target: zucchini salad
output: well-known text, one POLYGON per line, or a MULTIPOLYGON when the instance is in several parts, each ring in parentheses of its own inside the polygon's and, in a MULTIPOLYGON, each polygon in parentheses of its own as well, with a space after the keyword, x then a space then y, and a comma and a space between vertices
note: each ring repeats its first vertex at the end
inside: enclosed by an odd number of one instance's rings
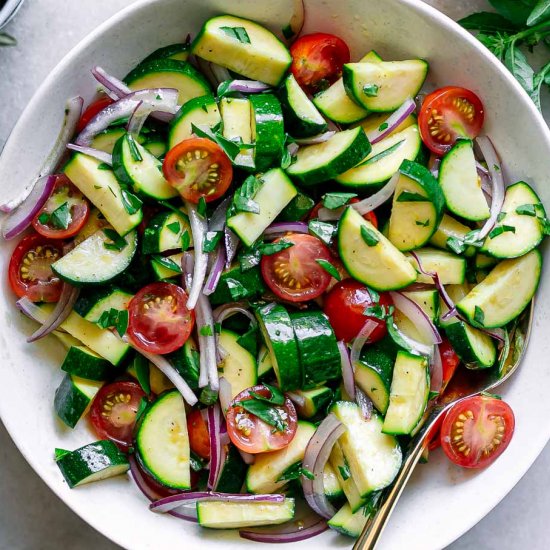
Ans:
MULTIPOLYGON (((331 529, 356 538, 400 469, 405 451, 431 401, 449 399, 449 388, 482 368, 505 374, 519 316, 529 308, 539 282, 542 260, 538 247, 550 229, 542 203, 529 183, 505 181, 499 157, 484 129, 484 106, 475 92, 455 86, 422 92, 430 64, 424 59, 384 60, 373 50, 354 63, 343 39, 324 33, 279 37, 258 23, 223 14, 207 20, 193 39, 154 51, 121 80, 97 65, 89 69, 101 91, 84 110, 80 96, 68 100, 61 134, 30 192, 0 207, 5 213, 3 237, 18 240, 7 273, 19 310, 39 324, 29 343, 52 334, 66 349, 59 386, 52 399, 59 423, 90 433, 90 443, 76 450, 52 449, 52 456, 69 488, 129 473, 151 511, 215 529, 238 529, 241 537, 262 542, 295 542, 331 529)), ((499 397, 481 393, 452 407, 431 437, 430 450, 440 446, 451 462, 466 468, 486 468, 505 450, 514 432, 514 412, 499 397)))

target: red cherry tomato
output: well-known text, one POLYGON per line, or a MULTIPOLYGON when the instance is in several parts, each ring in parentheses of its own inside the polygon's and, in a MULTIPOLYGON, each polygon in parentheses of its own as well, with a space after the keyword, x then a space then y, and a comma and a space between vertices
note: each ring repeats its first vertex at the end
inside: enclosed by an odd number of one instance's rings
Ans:
POLYGON ((481 395, 467 398, 453 406, 447 413, 441 428, 441 444, 445 453, 451 461, 460 466, 467 468, 483 468, 489 466, 504 452, 511 440, 514 431, 515 421, 513 412, 509 405, 499 399, 481 395))
POLYGON ((350 52, 348 47, 342 39, 332 34, 320 33, 314 33, 303 36, 294 42, 290 49, 292 60, 291 71, 300 85, 312 93, 326 88, 337 80, 342 74, 342 66, 350 61, 350 52))
POLYGON ((14 250, 9 263, 8 271, 9 283, 14 293, 19 297, 26 297, 33 302, 58 302, 61 291, 62 281, 52 272, 51 265, 62 256, 62 243, 58 241, 52 241, 41 235, 34 233, 23 238, 14 250))
POLYGON ((191 450, 202 458, 206 459, 210 459, 210 448, 209 433, 207 425, 200 411, 198 409, 191 412, 187 417, 187 425, 191 450))
POLYGON ((325 298, 323 311, 328 317, 333 328, 337 339, 349 342, 355 338, 368 319, 374 321, 377 325, 369 338, 370 344, 384 338, 387 332, 385 321, 364 315, 365 308, 378 304, 388 307, 393 303, 388 293, 380 293, 379 302, 375 302, 372 298, 367 287, 361 283, 352 279, 345 279, 335 285, 325 298))
POLYGON ((85 224, 90 214, 90 209, 88 201, 76 186, 75 187, 66 175, 58 175, 52 193, 41 210, 37 213, 33 219, 32 224, 36 231, 46 237, 54 239, 65 239, 76 235, 82 228, 85 224))
POLYGON ((233 175, 232 163, 225 153, 216 143, 204 138, 191 138, 181 142, 167 152, 163 165, 163 171, 166 178, 171 185, 176 188, 184 199, 197 204, 202 196, 207 203, 213 201, 224 195, 231 183, 233 175))
POLYGON ((85 128, 92 118, 93 118, 101 111, 106 107, 113 103, 112 99, 108 97, 102 97, 91 103, 84 112, 81 117, 77 126, 77 132, 81 132, 85 128))
POLYGON ((271 397, 271 391, 263 385, 258 385, 247 389, 237 395, 228 408, 226 417, 228 434, 233 444, 243 451, 254 454, 284 449, 294 438, 297 428, 297 414, 293 403, 286 397, 284 405, 274 406, 286 414, 284 430, 279 430, 266 423, 256 416, 246 411, 239 403, 252 399, 251 391, 267 398, 271 397))
POLYGON ((180 348, 187 340, 193 328, 195 319, 194 312, 187 309, 187 294, 178 285, 162 282, 150 284, 143 288, 133 297, 128 306, 129 314, 129 320, 127 332, 130 339, 137 347, 148 352, 158 354, 166 354, 180 348))
POLYGON ((453 376, 460 362, 458 355, 457 355, 447 339, 443 338, 441 343, 439 346, 439 350, 442 362, 443 370, 443 381, 441 391, 442 394, 453 376))
POLYGON ((90 412, 90 419, 93 427, 99 438, 113 440, 121 450, 127 451, 133 440, 133 434, 137 413, 141 399, 146 396, 139 384, 131 381, 109 383, 102 387, 96 395, 93 401, 90 412))
POLYGON ((436 154, 441 155, 449 150, 459 138, 466 138, 473 139, 479 134, 484 122, 484 107, 478 96, 473 92, 464 88, 449 86, 434 91, 425 98, 418 119, 421 136, 427 147, 436 154))
MULTIPOLYGON (((377 217, 374 211, 371 211, 363 215, 363 218, 371 223, 376 228, 378 228, 378 222, 377 217)), ((319 210, 324 206, 321 200, 310 212, 308 216, 308 220, 316 219, 319 215, 319 210)), ((353 198, 350 200, 350 204, 353 204, 359 202, 359 198, 353 198)))
POLYGON ((264 280, 273 293, 282 299, 292 302, 302 302, 317 298, 326 290, 331 280, 331 275, 318 263, 320 259, 330 263, 332 259, 330 251, 326 245, 316 237, 306 234, 288 234, 273 242, 277 243, 284 240, 294 245, 274 254, 263 256, 261 262, 261 271, 264 280))

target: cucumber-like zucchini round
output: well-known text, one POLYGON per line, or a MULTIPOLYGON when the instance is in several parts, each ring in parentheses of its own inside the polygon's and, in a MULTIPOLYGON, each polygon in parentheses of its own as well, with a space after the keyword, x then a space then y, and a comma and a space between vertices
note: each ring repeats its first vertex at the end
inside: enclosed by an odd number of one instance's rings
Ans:
POLYGON ((54 406, 57 415, 65 424, 71 428, 75 427, 77 423, 87 410, 92 400, 103 384, 103 382, 84 379, 72 374, 66 374, 55 393, 54 406))
POLYGON ((254 154, 254 161, 256 170, 262 172, 274 165, 280 165, 283 153, 285 137, 282 108, 280 102, 274 94, 252 94, 249 98, 252 110, 252 119, 251 123, 252 133, 252 142, 255 143, 254 154))
POLYGON ((112 365, 105 359, 85 346, 79 345, 70 347, 61 366, 61 370, 84 379, 92 381, 105 381, 113 371, 112 365))
POLYGON ((491 337, 485 333, 461 321, 449 324, 445 328, 445 333, 451 345, 465 366, 470 369, 480 369, 492 367, 496 360, 496 347, 491 337))
POLYGON ((162 47, 158 49, 153 52, 148 56, 141 61, 146 62, 161 59, 174 59, 180 61, 187 61, 189 54, 190 44, 186 42, 187 43, 177 43, 162 47))
POLYGON ((189 219, 181 209, 180 212, 168 211, 157 214, 150 220, 143 234, 142 243, 142 254, 155 254, 171 250, 181 250, 182 240, 183 233, 187 232, 190 240, 190 246, 193 246, 192 236, 189 219))

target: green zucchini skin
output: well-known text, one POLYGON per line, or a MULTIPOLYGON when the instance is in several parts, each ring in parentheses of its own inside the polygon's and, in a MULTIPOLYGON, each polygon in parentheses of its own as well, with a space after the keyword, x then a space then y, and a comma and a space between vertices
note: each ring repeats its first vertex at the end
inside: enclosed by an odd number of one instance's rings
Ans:
POLYGON ((280 165, 283 153, 285 137, 283 115, 281 104, 275 95, 271 94, 252 94, 249 99, 251 103, 252 111, 254 117, 253 126, 255 126, 255 139, 256 145, 254 151, 254 157, 256 170, 260 172, 265 171, 274 165, 280 165))

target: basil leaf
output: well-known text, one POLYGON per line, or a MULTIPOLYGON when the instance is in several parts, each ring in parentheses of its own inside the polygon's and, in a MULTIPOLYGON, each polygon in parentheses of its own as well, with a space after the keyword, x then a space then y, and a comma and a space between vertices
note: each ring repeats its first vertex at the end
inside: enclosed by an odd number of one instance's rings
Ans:
POLYGON ((286 469, 277 480, 277 482, 284 481, 289 481, 296 480, 300 478, 302 474, 302 462, 297 462, 286 469))
POLYGON ((190 245, 190 237, 189 233, 186 229, 182 234, 181 239, 181 247, 183 252, 187 251, 190 245))
POLYGON ((271 395, 269 397, 265 397, 260 394, 256 392, 251 391, 249 395, 252 395, 254 399, 275 405, 285 405, 285 397, 283 393, 278 388, 265 383, 262 385, 269 390, 271 395))
POLYGON ((214 251, 218 244, 220 240, 222 235, 222 231, 208 231, 205 236, 203 243, 203 252, 208 253, 214 251))
POLYGON ((249 44, 251 43, 249 35, 244 27, 234 27, 224 26, 219 28, 230 37, 237 40, 242 43, 249 44))
POLYGON ((495 9, 501 15, 513 23, 517 25, 523 26, 529 17, 536 0, 489 0, 489 2, 495 9))
POLYGON ((150 368, 149 361, 145 357, 137 353, 133 361, 133 366, 135 370, 137 380, 146 395, 148 395, 151 393, 150 380, 150 368))
POLYGON ((471 30, 477 30, 485 32, 513 32, 517 31, 519 27, 511 22, 500 14, 489 12, 479 12, 470 15, 458 21, 458 23, 466 29, 471 30))
POLYGON ((53 226, 59 229, 67 229, 72 220, 69 206, 67 202, 65 202, 57 208, 50 214, 49 221, 53 226))
POLYGON ((121 187, 121 196, 124 208, 129 215, 132 215, 139 211, 143 203, 137 196, 126 189, 121 187))
POLYGON ((364 316, 370 317, 381 320, 385 320, 388 314, 388 313, 384 305, 376 304, 378 305, 371 305, 366 307, 363 312, 364 316))
POLYGON ((318 238, 328 246, 330 246, 335 235, 337 230, 336 226, 329 223, 323 222, 316 219, 312 219, 308 225, 309 233, 318 238))
POLYGON ((415 224, 418 226, 424 227, 428 227, 430 222, 429 219, 428 219, 423 222, 419 220, 416 220, 415 224))
POLYGON ((191 450, 190 453, 190 465, 192 470, 196 472, 197 472, 201 471, 204 467, 204 463, 202 459, 195 453, 191 450))
POLYGON ((136 413, 135 422, 137 424, 148 407, 149 403, 146 397, 141 397, 138 406, 136 413))
POLYGON ((181 231, 181 227, 180 223, 176 221, 176 222, 171 223, 166 226, 168 230, 170 230, 172 233, 177 234, 181 231))
POLYGON ((246 410, 248 412, 256 416, 267 424, 274 427, 276 431, 283 432, 287 426, 286 420, 287 416, 286 412, 282 409, 272 406, 267 403, 254 399, 239 402, 239 406, 246 410))
POLYGON ((534 96, 534 70, 529 64, 526 57, 521 50, 512 43, 505 53, 504 58, 504 62, 507 67, 522 86, 528 93, 533 100, 534 96))
POLYGON ((466 247, 465 243, 460 239, 454 236, 449 236, 446 242, 447 249, 448 248, 456 254, 459 255, 463 253, 465 251, 466 247))
POLYGON ((235 279, 231 278, 227 278, 225 281, 231 296, 234 301, 237 301, 241 299, 246 297, 248 294, 247 290, 241 282, 235 279))
POLYGON ((110 242, 104 242, 104 247, 107 249, 120 251, 124 249, 127 245, 126 240, 118 234, 115 230, 108 228, 104 228, 103 231, 104 235, 113 242, 109 243, 110 242))
POLYGON ((44 212, 39 215, 38 220, 40 224, 44 225, 48 224, 50 219, 50 215, 48 213, 44 212))
POLYGON ((316 263, 320 265, 325 271, 335 279, 338 281, 341 281, 341 277, 338 271, 334 265, 330 262, 326 260, 322 259, 315 259, 316 263))
POLYGON ((407 191, 405 190, 400 193, 396 200, 398 202, 430 202, 428 198, 419 194, 419 193, 407 191))
POLYGON ((259 245, 258 249, 262 255, 267 255, 267 256, 275 254, 293 246, 293 243, 288 241, 284 239, 279 240, 279 241, 271 243, 266 243, 259 245))
POLYGON ((230 206, 228 210, 227 216, 231 217, 240 212, 247 212, 255 214, 260 214, 260 208, 258 203, 253 200, 254 197, 259 190, 263 186, 263 181, 252 175, 247 177, 241 186, 235 192, 230 206))
POLYGON ((205 325, 200 328, 200 335, 203 336, 207 337, 209 336, 213 336, 213 331, 211 326, 209 325, 205 325))
POLYGON ((123 337, 127 330, 128 326, 129 318, 129 314, 128 310, 122 310, 118 312, 117 318, 116 320, 115 327, 120 337, 123 337))
POLYGON ((168 269, 177 273, 182 273, 181 265, 180 267, 175 261, 170 258, 157 255, 152 255, 152 260, 156 263, 168 269))
POLYGON ((525 204, 517 207, 515 211, 517 215, 525 215, 533 217, 536 217, 537 215, 536 209, 534 204, 525 204))
POLYGON ((238 257, 240 265, 241 271, 243 272, 247 271, 260 264, 261 258, 261 254, 260 250, 256 246, 251 248, 245 248, 240 252, 238 257))
POLYGON ((140 162, 144 159, 143 158, 132 135, 128 134, 127 135, 127 140, 130 152, 132 159, 136 162, 140 162))
MULTIPOLYGON (((402 140, 384 150, 377 154, 371 157, 369 157, 364 161, 357 166, 365 166, 379 161, 387 156, 391 154, 399 148, 405 143, 405 140, 402 140)), ((387 123, 383 123, 379 128, 383 130, 387 128, 387 123), (382 128, 385 124, 386 124, 386 127, 382 128)))
POLYGON ((550 0, 539 0, 530 14, 526 22, 527 26, 533 26, 550 19, 550 0))
POLYGON ((206 214, 206 211, 207 207, 205 197, 201 196, 198 203, 197 208, 197 214, 203 218, 205 218, 206 214))
POLYGON ((383 131, 387 129, 389 126, 390 125, 386 122, 383 122, 378 128, 379 131, 383 131))
POLYGON ((497 222, 501 222, 506 216, 506 213, 502 211, 497 215, 497 222))
POLYGON ((240 148, 238 144, 224 137, 220 132, 213 129, 202 129, 191 123, 192 132, 199 137, 211 140, 221 147, 227 156, 233 161, 240 152, 240 148))
POLYGON ((484 326, 484 313, 482 309, 478 306, 476 305, 474 309, 474 321, 480 325, 484 326))
POLYGON ((379 87, 375 84, 366 84, 363 88, 363 93, 368 97, 377 97, 378 95, 379 87))
POLYGON ((506 232, 510 232, 515 233, 515 228, 514 226, 502 225, 497 225, 492 229, 488 235, 488 237, 492 239, 506 232))
POLYGON ((361 236, 364 242, 370 247, 374 247, 379 243, 379 239, 375 232, 363 225, 361 227, 361 236))
POLYGON ((328 193, 323 196, 322 202, 324 207, 331 210, 334 210, 346 205, 350 202, 351 198, 352 199, 358 196, 354 193, 336 192, 334 193, 328 193))

